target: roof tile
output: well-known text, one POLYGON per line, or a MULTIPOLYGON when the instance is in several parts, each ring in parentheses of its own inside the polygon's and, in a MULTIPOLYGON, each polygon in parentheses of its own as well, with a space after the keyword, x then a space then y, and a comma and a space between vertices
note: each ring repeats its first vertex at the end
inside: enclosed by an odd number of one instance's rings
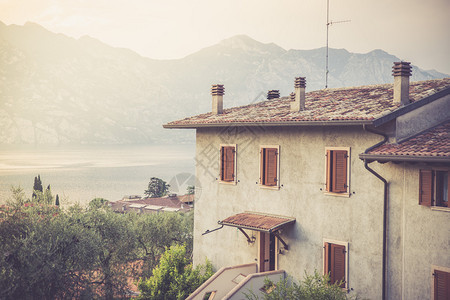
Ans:
POLYGON ((445 157, 450 158, 450 122, 443 124, 398 144, 384 144, 368 152, 368 154, 375 155, 386 155, 405 156, 428 157, 445 157))
MULTIPOLYGON (((399 108, 399 104, 393 103, 393 84, 378 85, 331 89, 325 89, 306 93, 306 105, 305 110, 298 112, 290 112, 290 97, 285 97, 263 101, 258 103, 226 109, 219 115, 207 113, 171 122, 165 125, 169 127, 207 125, 238 123, 260 123, 264 124, 277 123, 313 122, 348 121, 369 121, 383 116, 399 108)), ((410 83, 410 102, 415 102, 439 91, 450 87, 450 78, 440 79, 410 83)))

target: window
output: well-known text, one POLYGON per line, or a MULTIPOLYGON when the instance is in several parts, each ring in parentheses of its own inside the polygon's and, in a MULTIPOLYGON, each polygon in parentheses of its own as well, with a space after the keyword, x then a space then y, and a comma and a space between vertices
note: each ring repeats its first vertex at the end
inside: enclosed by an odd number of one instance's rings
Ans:
POLYGON ((348 254, 347 250, 348 246, 348 243, 336 242, 330 242, 324 241, 324 274, 329 274, 331 283, 338 283, 342 280, 341 288, 346 288, 348 279, 347 269, 348 261, 348 254))
POLYGON ((224 182, 230 182, 235 183, 236 181, 236 145, 223 145, 225 146, 221 146, 220 153, 220 180, 224 182))
POLYGON ((439 270, 435 269, 433 273, 434 280, 433 285, 433 299, 438 300, 444 300, 450 299, 450 273, 442 270, 439 270))
POLYGON ((279 146, 271 146, 267 147, 261 147, 260 152, 260 184, 264 186, 273 187, 279 187, 279 146))
POLYGON ((326 191, 333 193, 349 193, 349 158, 350 148, 332 148, 330 149, 326 149, 326 191))
POLYGON ((448 201, 450 197, 449 184, 450 178, 448 170, 420 170, 419 183, 420 188, 419 191, 419 204, 427 207, 433 206, 448 207, 448 201))

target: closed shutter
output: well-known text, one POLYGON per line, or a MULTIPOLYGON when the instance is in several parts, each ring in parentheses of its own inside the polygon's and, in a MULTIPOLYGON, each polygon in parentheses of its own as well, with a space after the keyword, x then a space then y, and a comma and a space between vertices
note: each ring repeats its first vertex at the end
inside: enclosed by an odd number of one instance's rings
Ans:
POLYGON ((447 175, 447 199, 446 206, 449 207, 450 207, 450 203, 449 205, 450 201, 450 170, 447 175))
POLYGON ((427 206, 431 206, 433 195, 433 175, 432 170, 420 170, 419 187, 420 185, 419 196, 419 204, 422 205, 427 206))
POLYGON ((329 274, 330 270, 330 245, 329 243, 325 243, 324 248, 324 275, 329 274))
POLYGON ((332 152, 331 150, 327 150, 327 155, 326 153, 327 160, 326 158, 327 163, 326 168, 326 191, 331 192, 331 175, 332 157, 332 152))
POLYGON ((340 193, 347 192, 347 151, 337 150, 332 151, 333 155, 332 178, 332 192, 340 193))
POLYGON ((339 286, 343 288, 345 287, 345 246, 333 244, 331 244, 331 257, 330 261, 331 267, 331 274, 330 278, 332 283, 340 282, 342 279, 343 283, 339 286))
POLYGON ((221 170, 222 172, 221 179, 224 181, 233 181, 235 176, 234 172, 235 156, 235 147, 229 146, 225 146, 227 147, 222 147, 221 151, 222 153, 222 166, 221 170))
POLYGON ((277 157, 278 153, 276 148, 269 148, 265 149, 266 154, 265 161, 265 182, 264 184, 268 186, 273 186, 277 185, 277 157))
POLYGON ((434 300, 449 300, 450 298, 450 273, 445 272, 443 271, 435 270, 434 273, 434 300))

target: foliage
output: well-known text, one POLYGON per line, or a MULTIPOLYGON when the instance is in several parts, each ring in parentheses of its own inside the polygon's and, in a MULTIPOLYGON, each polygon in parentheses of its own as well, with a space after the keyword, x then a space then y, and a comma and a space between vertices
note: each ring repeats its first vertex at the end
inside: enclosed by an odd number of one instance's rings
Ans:
POLYGON ((93 198, 89 203, 88 208, 91 209, 96 209, 105 208, 107 206, 108 200, 107 200, 103 198, 93 198))
POLYGON ((166 195, 170 186, 170 185, 160 178, 152 177, 149 182, 147 191, 146 189, 144 193, 144 194, 151 198, 160 197, 166 195))
POLYGON ((138 286, 141 293, 139 299, 165 300, 180 299, 184 299, 196 289, 213 274, 211 263, 207 261, 205 266, 201 265, 194 268, 187 255, 185 246, 175 245, 167 249, 163 254, 157 267, 153 270, 153 274, 150 278, 140 281, 138 286))
POLYGON ((39 174, 38 176, 34 178, 33 192, 32 195, 31 202, 38 203, 53 204, 53 198, 50 185, 48 185, 44 192, 42 184, 42 182, 39 174))
POLYGON ((188 255, 192 250, 192 215, 171 213, 157 214, 116 214, 105 203, 104 199, 98 198, 94 199, 87 208, 72 206, 63 211, 57 206, 26 200, 22 188, 12 188, 13 195, 7 206, 0 207, 0 283, 0 299, 19 299, 106 298, 126 297, 129 290, 127 281, 151 274, 151 268, 157 265, 159 259, 165 248, 175 244, 189 244, 188 255))
MULTIPOLYGON (((268 287, 274 286, 274 288, 267 289, 268 292, 261 297, 258 296, 253 290, 246 294, 246 298, 252 300, 260 299, 271 300, 293 299, 298 300, 344 300, 348 299, 345 291, 339 285, 343 282, 338 282, 334 284, 329 284, 329 275, 320 275, 316 270, 313 275, 310 275, 305 272, 305 276, 303 280, 298 283, 291 278, 284 279, 276 283, 274 283, 267 279, 265 281, 265 286, 268 287)), ((354 297, 350 297, 352 300, 354 297)))
POLYGON ((55 201, 55 205, 58 206, 60 205, 59 196, 57 193, 55 201))
POLYGON ((186 191, 187 189, 187 193, 188 195, 195 194, 195 186, 187 186, 186 191))
POLYGON ((43 192, 43 188, 42 183, 40 177, 40 175, 38 175, 38 176, 34 178, 33 192, 34 191, 38 191, 43 192))
POLYGON ((152 214, 152 218, 147 215, 137 215, 136 219, 134 223, 137 241, 142 251, 139 256, 143 258, 142 276, 147 277, 151 276, 152 270, 157 265, 158 260, 167 248, 174 244, 185 244, 187 255, 191 256, 193 245, 193 211, 186 214, 175 213, 152 214))

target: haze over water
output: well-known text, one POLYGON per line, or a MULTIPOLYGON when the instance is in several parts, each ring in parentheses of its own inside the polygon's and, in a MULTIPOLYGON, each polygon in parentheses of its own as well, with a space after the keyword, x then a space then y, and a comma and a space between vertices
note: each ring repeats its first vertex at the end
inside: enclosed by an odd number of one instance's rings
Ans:
MULTIPOLYGON (((4 203, 11 195, 11 186, 21 186, 24 190, 27 197, 31 196, 35 176, 40 175, 44 188, 50 184, 53 195, 59 194, 60 199, 66 204, 73 203, 87 204, 92 198, 101 197, 112 201, 121 199, 125 195, 143 195, 151 177, 158 177, 168 182, 178 174, 183 173, 194 174, 194 165, 195 145, 174 146, 126 145, 101 146, 79 146, 59 148, 34 148, 30 146, 0 150, 0 203, 4 203)), ((177 192, 184 195, 185 190, 177 192)))

